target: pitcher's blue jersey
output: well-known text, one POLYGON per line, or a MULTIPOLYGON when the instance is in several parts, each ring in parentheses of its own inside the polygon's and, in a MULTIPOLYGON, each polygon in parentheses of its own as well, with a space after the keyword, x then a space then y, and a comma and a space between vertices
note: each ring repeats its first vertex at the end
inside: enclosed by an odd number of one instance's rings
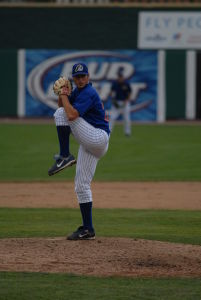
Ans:
POLYGON ((108 134, 110 133, 108 120, 106 118, 104 107, 98 94, 89 82, 83 89, 81 89, 75 88, 72 93, 69 100, 74 108, 78 111, 80 116, 84 119, 90 124, 96 128, 99 128, 105 130, 108 134))

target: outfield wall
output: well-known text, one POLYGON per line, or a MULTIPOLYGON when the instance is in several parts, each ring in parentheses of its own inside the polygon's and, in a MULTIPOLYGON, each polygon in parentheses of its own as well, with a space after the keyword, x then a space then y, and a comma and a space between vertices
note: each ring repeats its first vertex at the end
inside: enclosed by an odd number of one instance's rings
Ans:
MULTIPOLYGON (((143 101, 153 100, 154 104, 145 109, 141 120, 148 121, 157 121, 162 122, 167 119, 191 119, 200 118, 200 102, 197 100, 201 98, 199 79, 201 76, 201 65, 200 52, 192 51, 158 51, 116 50, 107 52, 111 53, 110 61, 106 58, 99 62, 99 67, 105 63, 110 64, 111 58, 114 52, 119 54, 126 52, 133 53, 133 57, 137 57, 141 58, 136 64, 133 58, 132 62, 135 72, 130 82, 134 84, 133 97, 133 104, 139 104, 143 101), (155 53, 157 57, 157 64, 153 65, 155 69, 155 74, 144 58, 146 53, 151 57, 149 53, 155 53)), ((35 85, 35 92, 30 93, 28 85, 28 72, 35 68, 37 63, 40 66, 41 58, 37 62, 38 54, 42 50, 6 50, 0 51, 0 56, 1 78, 0 82, 1 88, 1 103, 0 116, 51 116, 53 113, 54 105, 48 105, 48 93, 46 101, 36 92, 40 89, 35 85), (34 64, 30 68, 30 56, 32 54, 34 64), (24 54, 22 58, 21 53, 29 53, 29 57, 26 61, 24 54), (36 108, 31 112, 29 102, 34 101, 31 106, 36 108), (43 103, 43 109, 38 103, 43 103), (28 101, 32 94, 32 99, 28 101), (35 113, 37 108, 39 113, 35 113), (9 83, 12 82, 12 87, 9 83)), ((100 79, 94 82, 96 88, 100 91, 107 108, 109 104, 109 100, 106 96, 108 93, 108 86, 106 85, 107 77, 100 79), (104 91, 104 84, 105 82, 106 91, 104 91)), ((54 51, 55 58, 62 53, 80 53, 80 51, 64 50, 54 51)), ((64 67, 61 67, 54 72, 54 77, 48 78, 53 82, 56 77, 67 73, 61 73, 64 67)), ((98 51, 89 51, 93 54, 87 59, 93 63, 97 63, 99 58, 93 56, 98 51)), ((45 62, 52 51, 50 50, 42 51, 46 53, 43 58, 45 62)), ((141 117, 135 114, 133 116, 133 120, 140 120, 141 117)), ((121 57, 120 62, 124 64, 127 60, 121 57)), ((82 51, 82 61, 83 57, 88 51, 82 51)), ((63 62, 63 66, 66 65, 67 71, 67 63, 63 62)), ((47 93, 43 87, 44 93, 47 93)))
POLYGON ((1 69, 0 78, 0 88, 1 92, 0 101, 1 102, 0 109, 0 116, 16 116, 17 114, 17 105, 18 97, 17 90, 18 92, 17 75, 17 51, 15 50, 1 50, 0 53, 0 71, 1 69))
MULTIPOLYGON (((181 37, 186 32, 176 33, 170 48, 165 49, 161 46, 164 36, 157 33, 153 36, 149 36, 153 48, 143 48, 143 41, 139 42, 139 17, 144 13, 165 13, 163 8, 155 8, 151 10, 147 8, 121 7, 78 8, 74 7, 56 8, 12 8, 0 7, 0 13, 1 27, 0 25, 1 41, 0 60, 1 76, 0 85, 2 93, 0 116, 21 116, 26 115, 26 103, 27 75, 25 71, 29 62, 20 58, 20 54, 26 49, 25 53, 35 49, 35 56, 37 61, 38 53, 42 49, 52 52, 56 48, 59 56, 59 51, 97 51, 124 52, 129 51, 135 53, 155 51, 158 59, 157 66, 157 78, 156 85, 157 95, 151 95, 156 104, 155 113, 155 120, 153 116, 149 120, 162 122, 167 119, 192 119, 201 118, 201 100, 200 83, 201 70, 200 63, 201 35, 196 34, 197 43, 181 45, 181 37), (7 77, 12 78, 12 89, 8 83, 7 77), (9 88, 9 96, 7 92, 9 88)), ((201 8, 171 8, 164 10, 171 13, 183 12, 185 17, 186 12, 195 13, 197 24, 188 17, 188 27, 193 30, 194 25, 200 26, 201 8)), ((146 80, 147 67, 143 60, 143 55, 139 55, 141 72, 144 67, 144 74, 140 80, 135 71, 132 80, 137 84, 149 84, 148 91, 151 83, 146 80)), ((50 115, 53 113, 43 108, 43 115, 50 115)), ((139 94, 146 100, 150 99, 149 94, 139 94)), ((156 27, 160 25, 157 20, 153 19, 156 27)), ((135 69, 138 62, 133 61, 132 64, 135 69)), ((36 97, 35 101, 42 101, 36 97)), ((60 70, 56 75, 60 75, 60 70)), ((147 110, 144 115, 148 115, 147 110)))

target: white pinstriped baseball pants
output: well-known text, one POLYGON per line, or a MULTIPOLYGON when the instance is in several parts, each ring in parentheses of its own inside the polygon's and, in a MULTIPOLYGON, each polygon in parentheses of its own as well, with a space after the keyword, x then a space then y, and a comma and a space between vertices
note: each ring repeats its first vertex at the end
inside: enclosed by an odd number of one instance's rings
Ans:
POLYGON ((79 117, 73 121, 69 121, 63 107, 59 107, 56 111, 54 115, 55 121, 56 126, 70 126, 72 133, 74 137, 80 145, 78 155, 76 167, 75 186, 75 190, 79 203, 92 202, 91 182, 95 173, 96 167, 99 159, 107 152, 109 141, 109 136, 104 130, 94 127, 84 120, 83 118, 79 117))

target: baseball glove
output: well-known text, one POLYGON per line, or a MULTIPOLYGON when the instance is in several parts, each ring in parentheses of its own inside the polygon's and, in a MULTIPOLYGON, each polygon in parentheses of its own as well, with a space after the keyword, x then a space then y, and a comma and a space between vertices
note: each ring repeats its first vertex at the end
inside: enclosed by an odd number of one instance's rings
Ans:
POLYGON ((72 90, 72 82, 68 79, 64 77, 61 77, 57 80, 56 80, 53 86, 53 90, 55 94, 59 96, 61 95, 65 95, 69 96, 71 94, 72 90))

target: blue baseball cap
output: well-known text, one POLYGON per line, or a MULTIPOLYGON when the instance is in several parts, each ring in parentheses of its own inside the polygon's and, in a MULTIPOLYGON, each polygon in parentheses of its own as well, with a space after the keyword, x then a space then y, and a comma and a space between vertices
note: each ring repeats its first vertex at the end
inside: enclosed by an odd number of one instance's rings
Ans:
POLYGON ((88 70, 87 66, 83 63, 75 63, 77 64, 73 65, 72 72, 72 77, 74 77, 78 75, 88 75, 88 70))

